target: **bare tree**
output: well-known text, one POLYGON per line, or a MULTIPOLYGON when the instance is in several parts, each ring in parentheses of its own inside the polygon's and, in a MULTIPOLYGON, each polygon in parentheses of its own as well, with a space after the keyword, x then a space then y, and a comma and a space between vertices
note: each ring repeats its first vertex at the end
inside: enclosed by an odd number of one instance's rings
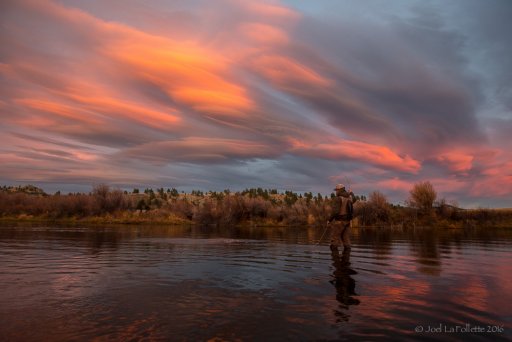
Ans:
POLYGON ((437 194, 433 186, 428 180, 424 182, 416 183, 413 187, 410 192, 409 204, 413 207, 417 208, 426 212, 431 211, 434 201, 436 200, 437 194))
POLYGON ((369 203, 376 208, 387 209, 388 205, 388 202, 386 196, 382 193, 378 191, 373 191, 369 196, 369 203))

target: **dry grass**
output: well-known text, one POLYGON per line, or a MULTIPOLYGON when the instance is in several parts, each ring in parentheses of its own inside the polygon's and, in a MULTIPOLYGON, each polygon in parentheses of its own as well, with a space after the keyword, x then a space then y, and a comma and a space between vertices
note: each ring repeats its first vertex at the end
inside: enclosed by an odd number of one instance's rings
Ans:
MULTIPOLYGON (((219 193, 211 192, 206 194, 196 191, 190 194, 180 194, 176 192, 152 191, 130 194, 102 185, 96 187, 88 194, 51 195, 6 191, 0 191, 0 220, 28 221, 47 220, 66 222, 137 224, 202 224, 268 226, 313 225, 322 227, 332 212, 332 201, 319 195, 306 194, 302 196, 289 191, 282 193, 273 190, 251 189, 241 192, 234 193, 227 191, 219 193)), ((454 228, 477 225, 482 226, 512 227, 512 208, 464 210, 443 204, 428 210, 390 205, 382 194, 374 192, 368 201, 356 202, 354 226, 396 227, 425 226, 433 225, 449 228, 454 228)))

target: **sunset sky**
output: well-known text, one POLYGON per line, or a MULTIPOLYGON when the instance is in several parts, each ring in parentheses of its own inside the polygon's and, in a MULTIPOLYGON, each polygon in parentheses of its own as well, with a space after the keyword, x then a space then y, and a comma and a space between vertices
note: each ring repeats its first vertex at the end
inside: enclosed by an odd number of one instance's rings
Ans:
POLYGON ((409 1, 372 1, 302 0, 274 1, 222 0, 2 0, 0 4, 0 185, 36 184, 47 191, 89 191, 93 184, 106 183, 126 189, 150 187, 175 187, 181 190, 240 190, 249 186, 329 194, 336 183, 348 183, 357 195, 379 190, 395 203, 404 203, 414 182, 430 180, 441 197, 467 207, 512 207, 512 25, 512 4, 509 0, 409 1))

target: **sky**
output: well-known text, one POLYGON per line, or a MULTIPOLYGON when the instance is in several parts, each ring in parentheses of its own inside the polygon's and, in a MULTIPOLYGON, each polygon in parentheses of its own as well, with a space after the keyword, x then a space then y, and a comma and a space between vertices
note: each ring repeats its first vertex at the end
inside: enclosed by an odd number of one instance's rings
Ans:
POLYGON ((404 203, 414 183, 431 181, 441 198, 464 207, 512 207, 512 46, 509 35, 512 30, 512 4, 509 0, 399 1, 302 0, 272 1, 225 0, 1 0, 0 13, 0 185, 36 184, 47 191, 89 191, 94 184, 105 183, 124 189, 158 187, 208 191, 237 190, 252 187, 330 194, 335 184, 344 183, 357 194, 365 195, 380 190, 393 203, 404 203))

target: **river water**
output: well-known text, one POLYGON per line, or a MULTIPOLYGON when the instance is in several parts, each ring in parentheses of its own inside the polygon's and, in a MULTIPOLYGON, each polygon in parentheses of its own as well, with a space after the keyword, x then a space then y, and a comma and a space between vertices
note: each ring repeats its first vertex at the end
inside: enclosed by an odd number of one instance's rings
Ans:
POLYGON ((309 228, 242 228, 117 226, 99 227, 53 227, 37 226, 0 227, 0 341, 175 340, 197 341, 216 340, 242 341, 323 340, 512 340, 512 230, 473 229, 467 230, 418 229, 414 230, 353 229, 351 251, 332 253, 325 242, 317 244, 324 230, 309 228))

